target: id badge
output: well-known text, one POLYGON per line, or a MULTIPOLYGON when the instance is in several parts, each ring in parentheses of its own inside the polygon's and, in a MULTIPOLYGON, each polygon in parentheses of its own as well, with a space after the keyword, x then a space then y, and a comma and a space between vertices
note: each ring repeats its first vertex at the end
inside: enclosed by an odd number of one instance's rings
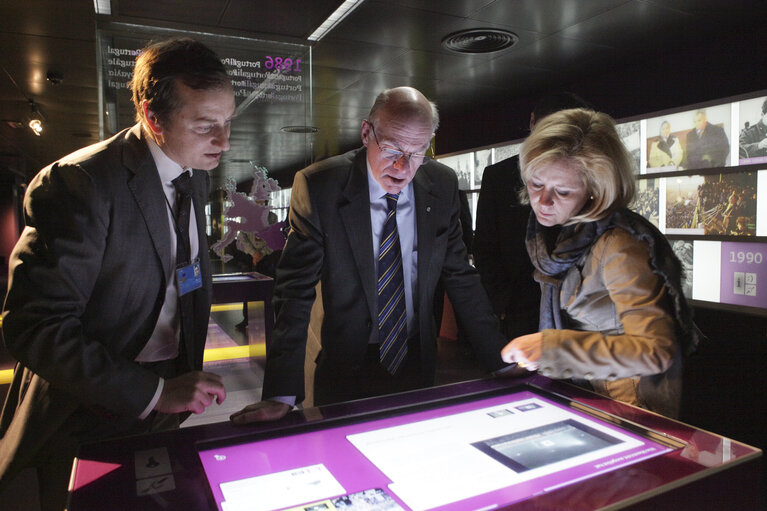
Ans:
POLYGON ((193 263, 176 269, 176 277, 180 296, 188 293, 202 287, 202 278, 199 260, 193 263))

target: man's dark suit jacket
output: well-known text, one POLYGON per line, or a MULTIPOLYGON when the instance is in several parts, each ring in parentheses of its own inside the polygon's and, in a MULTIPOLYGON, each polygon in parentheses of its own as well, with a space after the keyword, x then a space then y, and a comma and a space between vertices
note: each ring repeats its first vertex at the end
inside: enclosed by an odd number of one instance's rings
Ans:
POLYGON ((694 128, 688 132, 686 140, 685 155, 683 166, 686 169, 692 169, 718 167, 722 167, 726 165, 726 160, 730 150, 729 142, 726 134, 723 128, 715 124, 707 123, 701 136, 700 137, 694 128))
MULTIPOLYGON (((278 396, 296 396, 299 403, 304 399, 304 365, 310 313, 315 297, 315 286, 319 281, 324 312, 319 325, 321 351, 316 359, 316 378, 318 382, 327 374, 345 374, 360 368, 369 342, 377 337, 377 298, 366 159, 366 150, 362 148, 317 163, 296 174, 292 190, 290 216, 291 230, 278 267, 274 298, 276 319, 264 377, 263 399, 278 396)), ((413 297, 418 315, 418 329, 422 370, 428 375, 435 372, 437 331, 433 315, 434 294, 440 275, 460 322, 464 325, 480 358, 491 371, 504 365, 499 355, 506 341, 499 330, 475 270, 467 263, 459 220, 460 209, 456 174, 449 168, 432 160, 419 168, 412 182, 415 195, 418 255, 417 284, 413 297)))
MULTIPOLYGON (((5 345, 18 362, 0 421, 0 482, 9 479, 32 458, 52 433, 74 414, 91 413, 100 419, 114 422, 115 435, 134 424, 153 396, 159 381, 158 376, 134 362, 153 331, 161 308, 168 280, 174 278, 166 200, 158 172, 138 124, 109 139, 76 152, 42 170, 29 184, 24 203, 26 226, 11 255, 9 287, 2 324, 5 345)), ((193 201, 198 229, 203 288, 194 292, 194 343, 185 347, 187 369, 201 369, 210 305, 210 268, 205 242, 205 206, 209 188, 208 172, 195 171, 193 201)))
POLYGON ((485 168, 478 202, 473 247, 474 260, 495 313, 503 319, 502 324, 505 334, 510 338, 538 331, 538 320, 540 304, 540 286, 533 278, 533 267, 525 246, 526 227, 531 211, 530 206, 520 204, 518 193, 523 185, 520 175, 518 155, 507 159, 485 168))

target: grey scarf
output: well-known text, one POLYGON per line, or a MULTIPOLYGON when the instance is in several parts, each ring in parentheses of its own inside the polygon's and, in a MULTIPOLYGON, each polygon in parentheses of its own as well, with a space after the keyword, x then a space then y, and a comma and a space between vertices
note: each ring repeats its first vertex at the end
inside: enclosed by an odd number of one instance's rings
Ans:
POLYGON ((694 352, 702 336, 692 319, 692 311, 681 290, 682 266, 667 240, 654 225, 641 216, 627 209, 622 209, 601 220, 555 228, 543 227, 532 212, 527 225, 526 246, 532 262, 536 269, 535 278, 541 285, 542 294, 539 325, 540 329, 565 329, 559 301, 561 283, 568 269, 579 260, 602 234, 615 227, 620 227, 649 245, 651 256, 650 265, 654 272, 661 277, 673 304, 678 339, 683 353, 687 355, 694 352))

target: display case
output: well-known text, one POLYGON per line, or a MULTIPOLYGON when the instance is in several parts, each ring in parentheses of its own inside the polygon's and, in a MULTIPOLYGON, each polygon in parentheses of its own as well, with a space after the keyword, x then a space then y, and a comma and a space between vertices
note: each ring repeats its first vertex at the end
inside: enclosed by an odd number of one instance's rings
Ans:
POLYGON ((294 411, 279 422, 240 426, 222 423, 84 445, 75 462, 71 486, 69 511, 93 509, 108 499, 111 509, 258 510, 415 509, 657 509, 672 506, 676 509, 759 509, 760 450, 717 435, 536 375, 519 378, 485 379, 323 407, 294 411))

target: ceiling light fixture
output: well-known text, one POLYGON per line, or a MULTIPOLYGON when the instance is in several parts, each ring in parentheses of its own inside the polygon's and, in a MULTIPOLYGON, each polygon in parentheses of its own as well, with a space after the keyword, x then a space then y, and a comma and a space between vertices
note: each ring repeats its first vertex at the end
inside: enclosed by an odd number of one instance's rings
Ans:
POLYGON ((29 102, 31 110, 28 126, 33 132, 37 136, 41 136, 44 129, 43 121, 45 120, 45 116, 41 110, 39 106, 34 100, 30 99, 29 102))
POLYGON ((478 54, 495 52, 510 48, 520 40, 518 36, 512 32, 504 30, 496 29, 481 28, 479 29, 468 29, 452 33, 443 38, 442 42, 442 46, 448 50, 459 53, 478 54))
POLYGON ((319 127, 300 125, 294 125, 292 126, 286 126, 281 128, 281 131, 287 133, 316 133, 319 131, 319 127))
POLYGON ((362 4, 364 0, 345 0, 307 39, 310 41, 319 41, 357 7, 362 4))

